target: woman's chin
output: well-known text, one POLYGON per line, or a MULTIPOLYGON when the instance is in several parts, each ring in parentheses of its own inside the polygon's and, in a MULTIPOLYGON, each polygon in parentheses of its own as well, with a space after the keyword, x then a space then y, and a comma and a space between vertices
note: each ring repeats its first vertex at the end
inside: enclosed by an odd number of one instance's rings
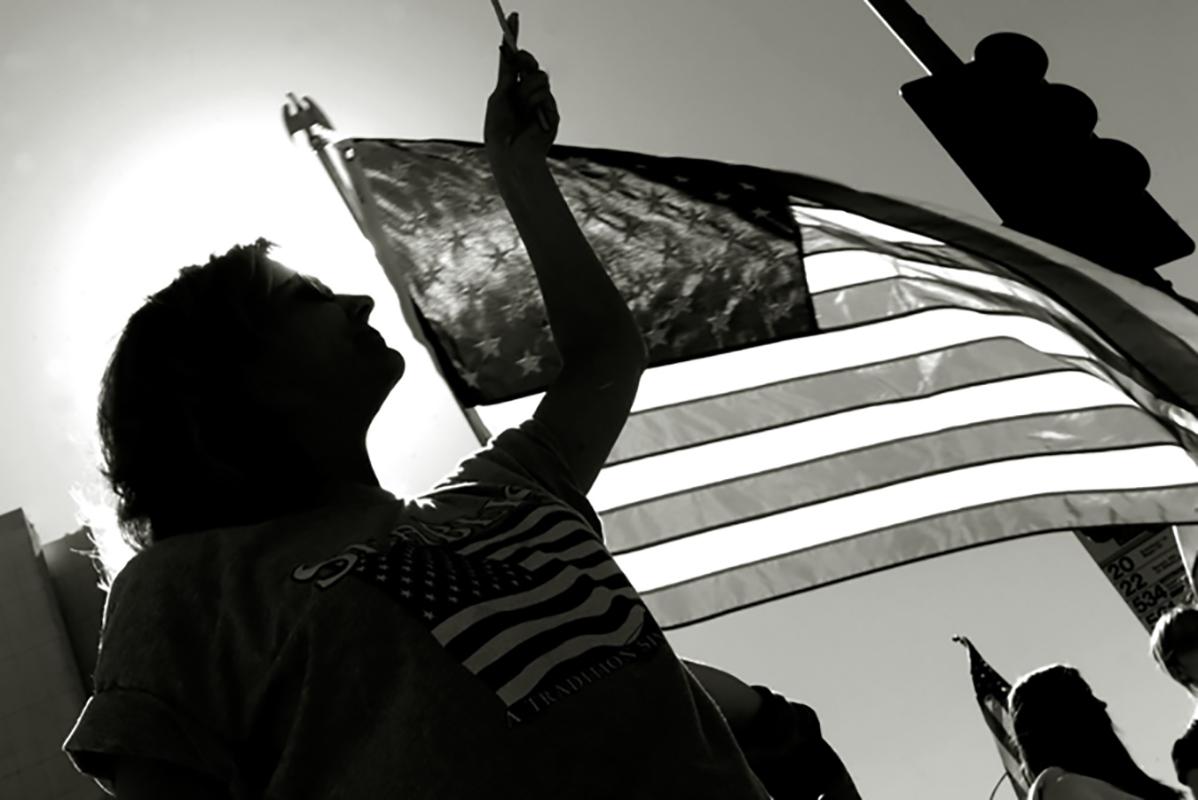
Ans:
POLYGON ((395 381, 398 382, 406 372, 406 361, 400 352, 387 346, 386 350, 390 357, 391 361, 396 364, 396 370, 395 381))

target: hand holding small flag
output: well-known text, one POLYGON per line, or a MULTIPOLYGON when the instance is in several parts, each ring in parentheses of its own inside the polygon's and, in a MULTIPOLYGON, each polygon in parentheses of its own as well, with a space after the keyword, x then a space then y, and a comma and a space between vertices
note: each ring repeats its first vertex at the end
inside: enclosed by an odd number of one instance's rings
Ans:
POLYGON ((498 162, 508 165, 543 161, 556 136, 560 121, 556 101, 550 90, 548 75, 541 69, 535 57, 527 51, 515 49, 514 43, 518 28, 518 14, 512 13, 508 19, 509 36, 505 31, 505 42, 501 45, 497 85, 488 102, 484 130, 484 142, 493 167, 498 162))

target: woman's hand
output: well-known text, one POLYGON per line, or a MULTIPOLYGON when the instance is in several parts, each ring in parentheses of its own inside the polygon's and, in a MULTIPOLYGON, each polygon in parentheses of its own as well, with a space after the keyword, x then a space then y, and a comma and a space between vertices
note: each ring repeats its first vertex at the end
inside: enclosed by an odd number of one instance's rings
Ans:
MULTIPOLYGON (((515 53, 505 44, 500 46, 500 59, 497 86, 488 100, 484 130, 484 141, 488 157, 494 170, 543 164, 557 133, 560 120, 555 99, 550 90, 548 77, 531 54, 523 50, 515 53), (542 127, 539 116, 544 117, 548 130, 542 127)), ((513 33, 518 32, 518 16, 513 12, 508 18, 513 33)))

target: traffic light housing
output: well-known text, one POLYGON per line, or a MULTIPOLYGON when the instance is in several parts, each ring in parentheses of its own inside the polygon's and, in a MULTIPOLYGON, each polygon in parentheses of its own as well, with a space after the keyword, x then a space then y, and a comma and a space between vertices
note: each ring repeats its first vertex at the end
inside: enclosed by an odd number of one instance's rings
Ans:
POLYGON ((1046 82, 1047 54, 1035 41, 1016 33, 996 33, 980 41, 973 60, 902 85, 901 94, 999 216, 1005 226, 1059 246, 1106 267, 1149 284, 1168 287, 1154 269, 1194 252, 1195 243, 1147 192, 1151 169, 1142 153, 1122 141, 1100 138, 1093 132, 1099 113, 1089 97, 1074 87, 1046 82))

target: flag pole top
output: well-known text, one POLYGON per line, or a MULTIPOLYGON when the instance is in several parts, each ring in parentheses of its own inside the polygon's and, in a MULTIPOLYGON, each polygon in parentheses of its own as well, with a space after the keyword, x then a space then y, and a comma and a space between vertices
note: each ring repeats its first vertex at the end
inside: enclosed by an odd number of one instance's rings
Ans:
POLYGON ((347 179, 343 177, 326 152, 329 142, 323 135, 312 129, 319 127, 331 132, 334 128, 327 116, 311 97, 305 95, 301 101, 293 92, 287 92, 289 102, 284 104, 282 110, 283 120, 289 139, 293 140, 296 133, 303 131, 307 134, 309 143, 360 229, 369 238, 360 201, 347 179))
POLYGON ((961 67, 963 62, 945 41, 933 30, 924 17, 917 12, 906 0, 864 0, 867 4, 920 65, 930 75, 949 71, 961 67))
POLYGON ((293 92, 287 92, 290 103, 285 103, 282 109, 283 119, 289 138, 294 138, 295 134, 301 131, 307 133, 310 145, 316 150, 322 150, 328 143, 326 139, 312 129, 317 126, 332 132, 334 128, 327 116, 310 96, 304 96, 301 102, 293 92))

